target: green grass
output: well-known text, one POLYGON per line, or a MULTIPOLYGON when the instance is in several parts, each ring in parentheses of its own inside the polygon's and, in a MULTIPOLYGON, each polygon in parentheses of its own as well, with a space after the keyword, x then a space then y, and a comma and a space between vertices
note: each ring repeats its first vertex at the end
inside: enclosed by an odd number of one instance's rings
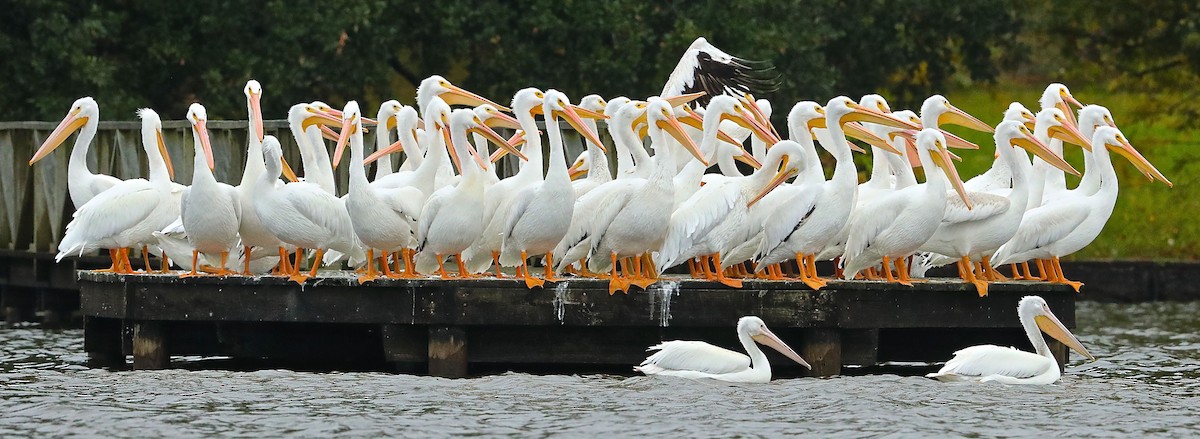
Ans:
MULTIPOLYGON (((1114 212, 1101 235, 1091 245, 1071 257, 1077 259, 1124 259, 1191 260, 1200 258, 1200 225, 1194 217, 1200 213, 1200 192, 1196 187, 1200 169, 1200 130, 1171 128, 1181 125, 1178 114, 1155 113, 1154 106, 1146 96, 1132 93, 1112 92, 1073 87, 1072 92, 1081 102, 1103 105, 1110 109, 1119 127, 1141 153, 1174 183, 1174 189, 1160 183, 1151 183, 1127 161, 1114 154, 1113 160, 1120 184, 1120 191, 1114 212)), ((993 125, 998 123, 1009 103, 1017 99, 1035 112, 1042 87, 998 84, 955 91, 945 95, 953 104, 993 125)), ((984 171, 991 165, 994 148, 991 136, 955 127, 952 131, 981 145, 980 151, 956 151, 964 159, 958 168, 965 180, 984 171)), ((1067 147, 1066 158, 1076 169, 1083 170, 1080 148, 1067 147)), ((1078 179, 1068 176, 1068 187, 1074 186, 1078 179)))

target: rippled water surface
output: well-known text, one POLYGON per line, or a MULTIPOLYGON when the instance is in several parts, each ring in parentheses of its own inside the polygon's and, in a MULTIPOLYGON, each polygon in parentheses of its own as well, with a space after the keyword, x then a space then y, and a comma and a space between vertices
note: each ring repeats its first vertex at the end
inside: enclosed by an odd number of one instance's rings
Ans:
POLYGON ((545 435, 594 436, 603 434, 684 436, 777 435, 817 435, 809 437, 1053 436, 1197 436, 1200 430, 1200 308, 1200 302, 1127 305, 1080 303, 1077 334, 1099 361, 1084 364, 1076 358, 1058 385, 1034 387, 940 383, 918 377, 889 375, 776 380, 766 385, 734 385, 663 378, 611 376, 543 376, 511 374, 456 380, 373 373, 307 373, 278 370, 251 372, 166 370, 113 372, 85 368, 81 331, 0 330, 0 437, 40 435, 65 436, 208 436, 213 434, 251 436, 354 436, 545 435))

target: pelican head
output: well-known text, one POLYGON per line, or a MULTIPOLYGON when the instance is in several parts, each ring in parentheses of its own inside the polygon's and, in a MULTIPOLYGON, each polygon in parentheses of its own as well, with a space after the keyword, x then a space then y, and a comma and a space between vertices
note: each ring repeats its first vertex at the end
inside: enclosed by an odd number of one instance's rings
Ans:
MULTIPOLYGON (((690 119, 701 121, 701 126, 695 128, 705 130, 704 126, 711 123, 714 127, 708 129, 718 129, 719 124, 724 121, 730 121, 744 128, 751 130, 754 135, 768 144, 772 145, 780 140, 770 133, 771 128, 762 124, 752 108, 745 104, 741 100, 725 95, 721 95, 712 97, 702 116, 694 111, 688 109, 690 119)), ((718 138, 725 142, 741 148, 741 143, 730 137, 722 131, 718 131, 718 138)), ((757 168, 762 164, 748 163, 757 168)), ((753 157, 747 154, 738 157, 753 157)))
POLYGON ((362 133, 361 124, 362 124, 360 108, 356 101, 350 100, 346 105, 342 111, 342 116, 340 133, 336 142, 332 165, 335 170, 338 166, 348 140, 351 136, 355 136, 361 140, 362 133))
MULTIPOLYGON (((462 109, 452 111, 449 118, 449 130, 443 130, 444 134, 454 129, 454 132, 463 132, 480 134, 493 143, 524 160, 529 160, 525 155, 509 144, 506 140, 485 124, 473 110, 462 109)), ((473 157, 480 168, 484 170, 488 169, 487 159, 481 156, 468 141, 464 147, 473 157)), ((463 168, 456 149, 452 145, 451 139, 447 139, 447 146, 456 165, 461 172, 463 168)))
POLYGON ((953 105, 943 95, 934 95, 927 98, 923 103, 920 113, 924 128, 936 128, 943 124, 957 125, 983 132, 994 133, 994 128, 953 105))
POLYGON ((511 116, 500 111, 495 107, 489 104, 483 104, 474 108, 475 113, 484 123, 490 127, 497 128, 520 129, 520 122, 511 116))
POLYGON ((1078 117, 1078 127, 1081 134, 1086 138, 1093 134, 1095 129, 1100 126, 1105 126, 1116 127, 1112 114, 1107 108, 1099 105, 1087 105, 1079 110, 1078 117))
POLYGON ((793 350, 768 329, 766 324, 759 318, 755 316, 745 316, 738 320, 737 330, 739 335, 744 335, 749 337, 758 343, 772 348, 789 358, 807 368, 811 370, 811 365, 805 361, 802 357, 793 350))
POLYGON ((1120 155, 1128 160, 1141 172, 1152 180, 1158 179, 1173 188, 1173 184, 1133 147, 1117 127, 1102 126, 1098 128, 1093 136, 1092 142, 1093 146, 1100 145, 1120 155))
POLYGON ((1060 83, 1052 83, 1047 86, 1039 100, 1042 109, 1051 108, 1056 108, 1063 112, 1072 125, 1076 124, 1073 111, 1069 105, 1073 105, 1077 108, 1082 108, 1083 104, 1076 100, 1066 86, 1060 83))
POLYGON ((759 191, 748 203, 747 208, 752 206, 788 179, 798 174, 802 165, 799 159, 803 154, 799 143, 789 140, 785 140, 777 143, 769 150, 765 159, 766 165, 755 172, 769 172, 773 169, 778 169, 774 176, 759 191))
POLYGON ((790 131, 789 138, 797 138, 800 131, 826 127, 825 111, 818 103, 811 101, 802 101, 796 103, 789 112, 787 118, 790 131))
POLYGON ((405 106, 396 100, 392 99, 386 101, 381 104, 377 113, 377 120, 384 124, 384 128, 387 130, 395 129, 398 123, 397 116, 405 106))
POLYGON ((519 116, 525 114, 533 115, 542 114, 542 105, 545 95, 541 90, 532 87, 519 90, 514 96, 511 104, 514 110, 514 114, 519 116))
POLYGON ((580 99, 579 107, 597 113, 603 113, 608 103, 604 98, 596 94, 590 94, 580 99))
POLYGON ((153 151, 157 150, 158 154, 162 157, 167 169, 169 178, 174 179, 174 171, 170 156, 163 140, 161 119, 157 112, 148 108, 142 108, 137 111, 137 116, 142 120, 143 144, 148 156, 152 156, 153 151), (151 142, 151 134, 154 138, 151 142))
POLYGON ((915 130, 920 127, 910 122, 899 120, 881 112, 876 108, 871 108, 858 104, 848 97, 844 96, 839 96, 830 100, 825 109, 827 113, 827 122, 832 121, 839 125, 857 121, 874 123, 896 128, 915 130))
MULTIPOLYGON (((401 133, 407 132, 411 132, 413 140, 417 138, 417 127, 420 121, 417 111, 412 107, 403 105, 393 100, 386 102, 381 106, 380 117, 386 124, 393 125, 396 130, 401 133), (394 102, 400 108, 387 111, 395 111, 394 115, 387 117, 384 114, 384 106, 387 106, 389 102, 394 102)), ((376 151, 364 159, 364 164, 369 164, 388 154, 404 151, 404 136, 400 135, 397 140, 390 145, 382 149, 376 151)), ((448 111, 448 105, 444 108, 448 111)))
MULTIPOLYGON (((578 132, 584 136, 587 140, 593 142, 604 150, 603 143, 599 139, 595 132, 583 123, 580 113, 586 111, 589 115, 594 116, 598 114, 570 104, 569 100, 565 94, 551 88, 544 93, 542 110, 544 115, 548 118, 552 119, 563 118, 578 132)), ((598 117, 604 117, 602 114, 598 117)))
POLYGON ((263 139, 264 133, 261 105, 262 88, 258 81, 251 79, 245 84, 244 93, 246 95, 250 117, 256 131, 257 139, 260 143, 263 139))
POLYGON ((90 97, 84 97, 76 100, 67 114, 53 132, 49 135, 30 160, 30 166, 48 155, 59 146, 72 134, 90 122, 98 123, 99 109, 94 99, 90 97))
POLYGON ((581 152, 568 170, 569 175, 572 180, 578 179, 586 174, 590 170, 591 164, 590 154, 586 151, 581 152))
POLYGON ((1023 326, 1029 329, 1031 323, 1044 332, 1065 345, 1091 360, 1096 360, 1078 340, 1057 318, 1049 308, 1045 300, 1038 296, 1025 296, 1018 302, 1018 314, 1023 326))
MULTIPOLYGON (((200 103, 193 103, 189 107, 186 117, 187 121, 191 124, 193 131, 193 135, 197 140, 199 148, 205 156, 210 171, 215 168, 213 154, 206 126, 208 119, 206 110, 200 103)), ((201 151, 196 152, 201 154, 201 151)))
POLYGON ((1029 109, 1019 102, 1012 102, 1004 113, 1004 120, 1012 120, 1024 123, 1028 129, 1033 130, 1035 129, 1036 117, 1029 109))
POLYGON ((1037 115, 1037 123, 1046 127, 1046 133, 1050 139, 1057 139, 1062 141, 1080 146, 1090 151, 1092 147, 1091 143, 1087 141, 1074 124, 1066 117, 1062 111, 1056 108, 1047 108, 1040 111, 1037 115))
POLYGON ((1005 146, 1012 147, 1019 147, 1032 153, 1046 162, 1066 172, 1077 176, 1081 174, 1056 153, 1049 149, 1044 143, 1037 139, 1031 131, 1020 120, 1005 120, 996 127, 996 132, 993 136, 998 149, 1005 146))
POLYGON ((419 105, 423 107, 434 97, 441 97, 447 104, 454 105, 478 106, 484 104, 489 104, 504 111, 510 111, 510 109, 476 94, 454 85, 440 75, 434 75, 425 79, 419 84, 417 93, 419 105))
POLYGON ((613 117, 621 107, 631 102, 631 99, 623 96, 618 96, 607 101, 603 112, 606 116, 613 117))
POLYGON ((954 189, 970 210, 972 208, 972 204, 967 196, 963 183, 954 165, 946 145, 946 139, 940 130, 933 128, 926 128, 919 132, 916 138, 916 148, 926 150, 935 165, 942 170, 954 189))
MULTIPOLYGON (((654 129, 659 129, 671 135, 676 140, 700 162, 707 165, 707 161, 694 142, 684 131, 682 125, 674 114, 672 104, 664 99, 653 97, 648 101, 644 116, 648 126, 654 129)), ((657 148, 671 147, 657 142, 653 146, 657 148)))

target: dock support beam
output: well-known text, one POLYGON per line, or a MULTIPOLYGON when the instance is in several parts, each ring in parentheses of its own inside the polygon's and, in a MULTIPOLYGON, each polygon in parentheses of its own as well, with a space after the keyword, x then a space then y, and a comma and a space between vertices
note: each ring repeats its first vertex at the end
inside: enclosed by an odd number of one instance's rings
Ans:
POLYGON ((161 322, 136 322, 134 326, 132 345, 133 361, 133 368, 139 370, 166 369, 169 364, 169 357, 167 352, 166 335, 161 322))
POLYGON ((468 372, 467 341, 465 330, 461 327, 431 326, 429 330, 428 357, 428 373, 432 376, 451 378, 461 378, 466 377, 468 372))
POLYGON ((1069 358, 1069 348, 1060 342, 1050 337, 1047 341, 1047 345, 1054 357, 1060 370, 1060 373, 1065 372, 1065 366, 1069 358))
POLYGON ((125 355, 122 348, 124 327, 121 320, 91 317, 84 317, 84 349, 88 356, 87 365, 94 368, 101 367, 125 368, 125 355))
POLYGON ((840 330, 829 328, 814 328, 804 330, 804 337, 800 355, 813 366, 809 376, 822 377, 840 375, 842 360, 842 343, 840 330))

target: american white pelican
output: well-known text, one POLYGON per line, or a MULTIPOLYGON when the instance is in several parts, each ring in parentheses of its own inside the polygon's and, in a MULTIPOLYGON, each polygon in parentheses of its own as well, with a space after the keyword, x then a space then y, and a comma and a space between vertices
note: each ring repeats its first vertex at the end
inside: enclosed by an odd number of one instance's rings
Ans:
MULTIPOLYGON (((490 104, 484 104, 476 107, 473 110, 483 123, 493 128, 502 127, 517 130, 521 128, 519 121, 508 115, 500 111, 490 104)), ((484 135, 477 133, 473 133, 471 137, 473 146, 482 157, 492 157, 488 142, 484 135)), ((500 181, 497 173, 498 167, 489 165, 487 172, 488 186, 500 181)), ((497 158, 500 157, 500 152, 505 150, 497 149, 497 158)))
POLYGON ((1061 377, 1060 369, 1041 332, 1045 333, 1090 360, 1096 360, 1078 340, 1056 317, 1042 298, 1037 296, 1026 296, 1020 300, 1017 307, 1019 320, 1035 351, 1031 353, 1014 348, 991 345, 980 345, 968 347, 955 352, 953 357, 937 372, 925 376, 946 382, 964 381, 995 382, 1006 384, 1052 384, 1061 377))
POLYGON ((486 195, 476 215, 481 217, 484 225, 483 232, 464 254, 471 273, 482 273, 495 263, 496 276, 501 277, 499 258, 503 242, 501 235, 508 219, 507 213, 510 209, 512 197, 526 187, 536 184, 544 179, 541 136, 534 116, 542 113, 542 106, 545 94, 536 88, 525 88, 515 93, 512 103, 514 114, 526 136, 526 143, 521 147, 525 160, 520 165, 519 171, 513 175, 487 187, 486 195))
POLYGON ((947 150, 945 137, 935 128, 925 128, 918 134, 916 147, 920 161, 927 171, 926 183, 900 190, 862 207, 856 216, 857 220, 851 226, 844 257, 846 279, 851 279, 862 269, 875 266, 881 262, 888 281, 893 281, 890 262, 895 260, 901 283, 909 282, 904 260, 919 248, 936 230, 944 214, 946 202, 947 180, 941 178, 934 172, 935 166, 943 171, 954 189, 964 200, 968 209, 972 207, 966 197, 959 177, 947 150))
POLYGON ((1091 195, 1077 190, 1076 195, 1059 197, 1054 203, 1037 207, 1028 211, 1014 237, 1000 248, 993 257, 997 264, 1003 264, 1037 259, 1050 260, 1045 272, 1051 282, 1068 284, 1078 292, 1083 283, 1067 280, 1063 274, 1059 262, 1059 257, 1074 253, 1092 242, 1101 231, 1111 215, 1118 192, 1117 177, 1107 150, 1111 149, 1126 158, 1141 172, 1157 176, 1162 175, 1129 143, 1118 129, 1110 126, 1097 127, 1090 144, 1092 163, 1085 171, 1101 173, 1099 189, 1091 195))
MULTIPOLYGON (((405 107, 397 101, 393 99, 381 103, 375 120, 379 122, 379 127, 376 132, 376 151, 385 150, 392 145, 391 138, 391 134, 392 130, 399 130, 398 120, 398 115, 405 107)), ((376 169, 374 177, 371 181, 377 180, 394 172, 390 155, 385 154, 375 161, 376 169)), ((414 116, 416 115, 415 110, 408 107, 414 116)))
MULTIPOLYGON (((1010 161, 997 154, 992 166, 986 171, 964 182, 964 188, 970 192, 992 192, 996 190, 1012 189, 1012 172, 1009 165, 1010 161)), ((1016 121, 1022 123, 1031 131, 1036 130, 1036 117, 1025 106, 1018 102, 1012 102, 1004 114, 1003 121, 1016 121)), ((1033 171, 1026 154, 1018 164, 1027 170, 1027 173, 1033 171)))
MULTIPOLYGON (((417 167, 412 170, 402 170, 376 179, 373 183, 376 187, 387 188, 414 187, 422 192, 423 196, 422 202, 438 188, 438 178, 444 165, 449 165, 450 160, 442 134, 432 129, 435 125, 430 122, 431 134, 425 143, 424 155, 417 167)), ((408 151, 419 151, 419 141, 413 132, 417 123, 415 114, 401 110, 397 120, 397 125, 401 131, 399 141, 382 151, 377 151, 365 159, 366 164, 372 162, 384 156, 401 150, 408 151)), ((437 120, 444 116, 448 119, 451 109, 441 98, 433 97, 426 105, 428 117, 437 120)))
POLYGON ((183 276, 197 276, 198 253, 220 254, 220 263, 216 275, 226 275, 234 273, 226 267, 230 250, 236 247, 239 241, 238 231, 241 207, 235 187, 217 181, 212 172, 214 166, 213 155, 206 127, 207 119, 206 109, 200 103, 192 103, 185 118, 192 124, 195 154, 192 185, 182 191, 180 210, 182 223, 192 246, 192 271, 183 276))
MULTIPOLYGON (((418 139, 418 128, 419 116, 415 107, 403 106, 401 110, 395 117, 397 141, 403 144, 398 146, 403 150, 405 157, 398 169, 399 172, 410 172, 418 168, 425 158, 425 149, 418 139)), ((388 147, 381 149, 377 147, 375 154, 388 147)), ((377 173, 376 180, 382 179, 377 173)))
MULTIPOLYGON (((87 156, 90 144, 95 136, 99 121, 99 107, 92 97, 84 97, 75 101, 67 115, 47 138, 29 161, 30 166, 47 156, 63 143, 77 130, 81 130, 72 149, 68 164, 68 192, 76 209, 80 208, 92 198, 119 183, 120 179, 109 175, 92 173, 88 167, 87 156)), ((168 173, 174 175, 168 157, 164 156, 168 173)))
POLYGON ((760 318, 753 316, 739 318, 737 329, 738 339, 750 356, 699 341, 667 341, 651 347, 647 351, 658 350, 634 369, 647 375, 672 376, 693 379, 712 379, 729 382, 750 383, 768 383, 772 376, 769 361, 756 343, 770 347, 807 368, 812 368, 805 360, 770 331, 760 318))
MULTIPOLYGON (((357 279, 360 284, 378 279, 379 275, 374 268, 376 260, 375 251, 380 250, 378 261, 384 275, 393 276, 388 260, 389 255, 406 249, 415 244, 415 230, 422 205, 423 197, 419 189, 408 187, 388 189, 377 187, 367 179, 363 156, 364 152, 361 112, 356 101, 349 101, 344 108, 342 126, 336 147, 339 151, 349 142, 351 150, 349 188, 345 202, 354 233, 366 247, 367 271, 357 279)), ((398 102, 393 102, 392 113, 399 112, 401 108, 398 102)), ((415 277, 410 265, 406 276, 415 277)), ((382 124, 386 124, 388 119, 384 117, 382 124)))
MULTIPOLYGON (((1060 170, 1035 157, 1032 162, 1035 175, 1032 201, 1034 206, 1042 206, 1045 195, 1056 194, 1067 190, 1065 174, 1060 170)), ((1071 106, 1082 108, 1082 104, 1073 97, 1065 85, 1058 83, 1053 83, 1048 85, 1039 99, 1039 103, 1042 110, 1054 108, 1060 111, 1064 117, 1062 124, 1074 130, 1078 130, 1078 124, 1071 106)), ((1061 139, 1051 138, 1047 143, 1051 150, 1061 156, 1063 152, 1061 139)))
MULTIPOLYGON (((440 130, 450 136, 447 147, 453 148, 462 177, 457 185, 445 187, 434 192, 422 208, 417 231, 417 269, 426 272, 431 264, 436 263, 438 274, 444 279, 450 278, 444 267, 445 257, 455 255, 458 263, 459 277, 472 277, 464 264, 461 253, 477 239, 483 231, 484 223, 477 211, 484 201, 487 160, 480 157, 467 141, 467 131, 480 132, 503 148, 512 148, 506 141, 485 125, 470 109, 460 109, 452 112, 448 120, 434 121, 440 130)), ((519 151, 512 149, 512 153, 520 155, 519 151)))
MULTIPOLYGON (((797 221, 791 224, 796 233, 774 233, 767 244, 775 247, 764 247, 760 255, 776 254, 771 260, 796 256, 798 263, 803 261, 805 266, 800 270, 809 273, 808 279, 817 283, 825 283, 816 275, 815 260, 835 257, 827 250, 832 247, 841 250, 849 234, 847 224, 857 199, 858 179, 845 126, 850 122, 861 121, 899 128, 914 129, 915 125, 911 121, 898 119, 879 112, 876 108, 865 107, 844 96, 839 96, 830 100, 824 109, 825 116, 824 127, 810 124, 807 128, 816 134, 822 148, 836 159, 833 175, 825 182, 812 213, 806 222, 803 216, 791 216, 786 222, 797 221), (784 242, 785 238, 792 242, 782 247, 774 242, 784 242)), ((761 260, 763 264, 770 265, 764 255, 761 260)), ((782 231, 790 230, 785 226, 782 231)))
MULTIPOLYGON (((246 96, 249 124, 248 142, 246 164, 241 181, 237 188, 240 207, 240 217, 238 233, 241 241, 243 258, 243 273, 247 275, 261 272, 250 269, 251 261, 262 259, 254 256, 254 247, 271 255, 276 255, 276 249, 286 245, 263 226, 254 207, 253 197, 256 192, 256 188, 261 176, 266 170, 262 150, 262 139, 265 134, 262 127, 261 98, 263 92, 260 84, 254 80, 249 80, 243 90, 246 96)), ((291 181, 296 181, 296 176, 286 164, 281 162, 283 172, 291 181)), ((286 266, 280 264, 275 274, 282 274, 290 269, 286 266)), ((277 261, 287 263, 287 257, 281 257, 277 261)), ((173 234, 165 230, 163 232, 169 236, 173 234)))
POLYGON ((289 128, 301 152, 303 171, 303 182, 315 185, 332 195, 336 195, 337 191, 331 161, 318 125, 314 124, 305 125, 304 121, 308 120, 318 111, 326 113, 312 104, 299 103, 289 108, 288 117, 289 128))
POLYGON ((161 120, 153 110, 142 109, 137 113, 142 120, 142 142, 148 158, 149 179, 133 179, 122 181, 94 197, 76 210, 63 238, 59 245, 59 252, 56 256, 56 262, 69 255, 78 255, 98 249, 108 249, 114 266, 108 270, 126 274, 133 272, 128 259, 129 248, 154 241, 153 232, 163 229, 179 217, 179 204, 174 195, 165 158, 167 154, 162 138, 161 120))
MULTIPOLYGON (((183 227, 181 220, 177 220, 162 230, 153 233, 157 241, 155 245, 169 258, 172 263, 187 271, 192 271, 193 266, 190 259, 193 248, 183 227)), ((278 268, 280 261, 284 259, 271 248, 255 247, 253 253, 247 254, 244 250, 231 254, 228 262, 230 266, 237 266, 250 267, 244 273, 251 274, 263 274, 278 268)), ((210 260, 203 254, 199 254, 198 269, 212 274, 218 271, 215 267, 219 264, 219 260, 210 260)))
POLYGON ((774 67, 767 62, 747 60, 733 56, 712 45, 703 37, 698 37, 684 53, 668 78, 659 97, 669 97, 701 92, 706 94, 688 104, 694 107, 707 107, 711 98, 722 95, 727 95, 739 97, 749 93, 760 94, 772 92, 778 88, 779 76, 773 73, 774 67))
POLYGON ((547 173, 544 180, 524 187, 510 198, 507 210, 497 213, 505 215, 501 235, 502 246, 499 260, 502 266, 516 266, 529 288, 542 286, 546 280, 552 281, 553 249, 566 233, 570 224, 576 197, 568 173, 559 117, 563 118, 584 136, 586 142, 601 144, 594 131, 589 130, 564 93, 551 89, 544 92, 543 107, 547 134, 550 144, 550 153, 547 173), (546 255, 544 279, 537 279, 531 272, 526 262, 530 256, 539 256, 546 255))
POLYGON ((994 136, 996 151, 1010 170, 1013 186, 1007 197, 984 192, 966 192, 966 196, 971 202, 973 209, 969 209, 958 198, 948 195, 945 213, 936 232, 920 247, 921 251, 931 252, 957 259, 960 277, 974 285, 981 296, 987 295, 987 279, 996 278, 998 274, 990 262, 990 255, 1016 233, 1024 215, 1030 187, 1028 171, 1018 162, 1026 157, 1013 147, 1019 147, 1036 155, 1056 166, 1078 174, 1069 164, 1049 150, 1025 125, 1017 121, 1006 121, 998 125, 994 136), (978 270, 973 263, 978 261, 978 270))
POLYGON ((645 288, 657 279, 659 272, 648 262, 652 252, 661 248, 669 229, 674 187, 673 177, 675 170, 674 145, 665 141, 664 132, 678 137, 692 157, 701 160, 702 156, 693 142, 684 133, 668 101, 658 98, 651 98, 644 112, 656 154, 654 169, 648 179, 628 179, 612 186, 612 192, 593 214, 590 241, 592 258, 587 262, 591 271, 602 271, 606 265, 612 266, 609 293, 627 289, 631 283, 645 288), (617 274, 617 262, 630 257, 624 264, 625 279, 617 274))
MULTIPOLYGON (((334 250, 350 256, 361 252, 356 243, 350 219, 344 201, 315 184, 307 182, 294 182, 278 187, 274 184, 282 172, 282 153, 278 140, 272 136, 266 136, 263 143, 266 171, 262 176, 254 196, 255 208, 264 226, 282 241, 298 248, 296 264, 292 267, 291 280, 302 284, 310 277, 315 276, 327 250, 334 250), (317 250, 311 269, 306 275, 299 270, 300 256, 305 248, 317 250)), ((314 108, 306 105, 306 111, 313 110, 299 123, 307 125, 312 118, 321 117, 314 108)))
MULTIPOLYGON (((440 75, 433 75, 423 80, 418 86, 416 103, 421 111, 422 119, 426 121, 430 120, 431 104, 434 98, 440 98, 446 105, 461 105, 473 107, 488 104, 502 111, 508 112, 510 109, 478 95, 454 85, 440 75)), ((437 176, 437 187, 440 188, 452 183, 456 178, 453 168, 449 163, 443 163, 437 176)), ((438 136, 430 136, 431 143, 439 144, 445 140, 438 136)), ((445 145, 435 148, 445 152, 449 145, 445 145)), ((450 147, 450 152, 453 153, 454 149, 450 147)))
MULTIPOLYGON (((586 141, 587 148, 572 165, 568 173, 573 180, 572 184, 577 198, 598 186, 613 179, 603 145, 599 145, 586 141), (575 180, 576 176, 585 171, 587 178, 575 180)), ((631 101, 627 98, 621 96, 608 102, 598 95, 588 95, 581 99, 578 107, 597 113, 602 113, 610 119, 621 106, 631 101)), ((593 132, 598 134, 596 122, 592 119, 582 119, 585 126, 593 132)))

